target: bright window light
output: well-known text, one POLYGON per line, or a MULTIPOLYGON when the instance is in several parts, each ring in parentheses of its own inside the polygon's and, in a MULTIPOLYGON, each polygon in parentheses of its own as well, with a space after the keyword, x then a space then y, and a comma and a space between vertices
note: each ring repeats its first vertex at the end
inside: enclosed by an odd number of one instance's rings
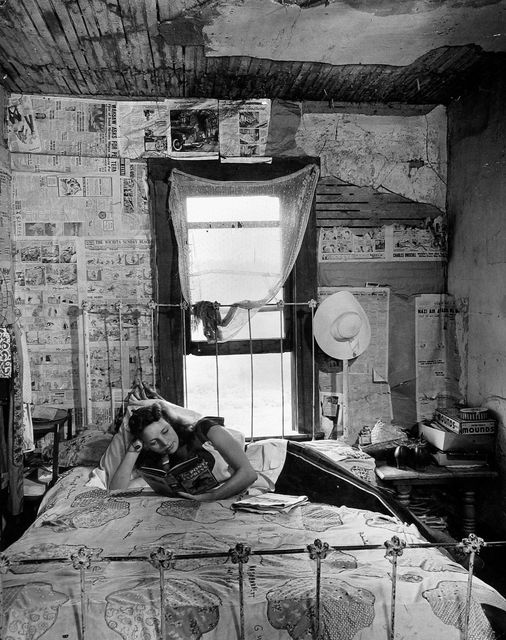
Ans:
POLYGON ((279 221, 279 198, 271 196, 228 196, 224 197, 187 197, 187 224, 202 222, 234 221, 258 221, 279 221))
MULTIPOLYGON (((282 257, 279 198, 266 196, 192 197, 187 199, 188 236, 190 267, 190 289, 192 301, 218 301, 223 306, 246 299, 260 300, 279 278, 282 257)), ((217 375, 215 356, 186 356, 188 406, 207 414, 218 411, 217 389, 219 385, 219 411, 228 426, 238 428, 249 436, 251 429, 251 362, 249 353, 219 356, 217 375)), ((253 411, 255 436, 292 434, 291 395, 291 354, 262 353, 253 355, 253 411)), ((279 339, 284 332, 281 313, 274 305, 253 315, 251 326, 251 339, 279 339)), ((192 328, 192 341, 205 341, 201 325, 192 328)), ((233 340, 249 340, 250 331, 247 324, 233 340)), ((222 318, 227 314, 228 307, 220 307, 222 318)), ((272 302, 282 301, 282 290, 272 302)))
MULTIPOLYGON (((218 413, 225 419, 225 426, 235 428, 249 436, 251 429, 251 383, 250 356, 246 354, 219 356, 218 382, 220 399, 218 412, 216 362, 214 357, 187 356, 188 407, 207 415, 218 413)), ((292 435, 298 433, 292 429, 291 399, 290 354, 283 354, 283 397, 281 393, 281 357, 279 353, 254 354, 253 385, 253 399, 254 437, 278 436, 283 434, 283 427, 282 423, 284 418, 284 435, 292 435)))

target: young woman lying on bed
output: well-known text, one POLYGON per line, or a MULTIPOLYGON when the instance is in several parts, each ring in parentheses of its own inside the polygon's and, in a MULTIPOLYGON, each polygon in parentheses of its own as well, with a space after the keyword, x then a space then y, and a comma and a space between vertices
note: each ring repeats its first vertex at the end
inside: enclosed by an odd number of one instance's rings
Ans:
POLYGON ((179 496, 201 502, 206 502, 223 499, 239 494, 255 482, 257 475, 245 454, 242 445, 223 427, 223 418, 213 417, 203 417, 197 413, 167 402, 146 385, 138 386, 138 393, 130 393, 129 402, 132 412, 128 423, 131 439, 121 461, 109 479, 108 488, 113 490, 126 489, 129 484, 134 470, 142 466, 169 468, 191 458, 197 457, 204 460, 221 484, 217 487, 204 493, 193 495, 180 491, 179 496))

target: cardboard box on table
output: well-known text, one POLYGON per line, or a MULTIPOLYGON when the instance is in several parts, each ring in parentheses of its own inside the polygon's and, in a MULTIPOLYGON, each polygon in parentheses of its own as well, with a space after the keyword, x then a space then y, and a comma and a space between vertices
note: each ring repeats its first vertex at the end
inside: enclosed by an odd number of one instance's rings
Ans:
POLYGON ((447 429, 442 425, 435 422, 427 423, 424 422, 419 425, 419 432, 428 442, 441 451, 465 452, 472 451, 478 451, 489 452, 493 450, 495 442, 495 434, 471 434, 467 435, 457 434, 447 429))

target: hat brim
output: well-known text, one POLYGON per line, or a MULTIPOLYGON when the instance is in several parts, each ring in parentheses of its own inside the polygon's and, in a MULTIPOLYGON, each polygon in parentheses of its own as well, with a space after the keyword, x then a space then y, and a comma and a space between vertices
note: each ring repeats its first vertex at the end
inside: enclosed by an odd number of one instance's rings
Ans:
POLYGON ((350 360, 357 357, 366 350, 369 345, 371 337, 370 323, 364 310, 356 298, 351 292, 344 290, 331 295, 323 300, 318 307, 315 313, 313 326, 315 339, 321 349, 327 354, 339 360, 350 360), (361 324, 358 334, 350 341, 337 341, 330 332, 331 327, 338 315, 345 312, 354 312, 360 316, 361 324))

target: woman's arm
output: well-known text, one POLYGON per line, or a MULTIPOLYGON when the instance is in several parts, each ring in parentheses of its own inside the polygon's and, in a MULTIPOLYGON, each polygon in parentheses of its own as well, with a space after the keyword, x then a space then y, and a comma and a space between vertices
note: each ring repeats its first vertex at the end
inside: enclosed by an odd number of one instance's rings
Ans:
POLYGON ((207 437, 216 449, 234 471, 233 475, 218 487, 203 494, 192 495, 185 493, 179 493, 184 497, 202 502, 213 501, 223 499, 239 494, 251 485, 257 478, 257 474, 251 465, 246 455, 238 441, 233 438, 224 428, 218 425, 213 425, 207 433, 207 437))
POLYGON ((130 444, 123 458, 112 477, 109 483, 108 489, 112 490, 125 489, 127 488, 130 481, 132 472, 140 452, 142 449, 142 443, 135 441, 130 444))
POLYGON ((131 392, 128 397, 128 404, 134 408, 151 405, 155 402, 159 403, 165 410, 168 415, 170 422, 186 426, 193 426, 203 415, 190 409, 177 405, 166 400, 146 385, 143 386, 149 393, 150 398, 146 398, 146 393, 142 393, 131 392))

